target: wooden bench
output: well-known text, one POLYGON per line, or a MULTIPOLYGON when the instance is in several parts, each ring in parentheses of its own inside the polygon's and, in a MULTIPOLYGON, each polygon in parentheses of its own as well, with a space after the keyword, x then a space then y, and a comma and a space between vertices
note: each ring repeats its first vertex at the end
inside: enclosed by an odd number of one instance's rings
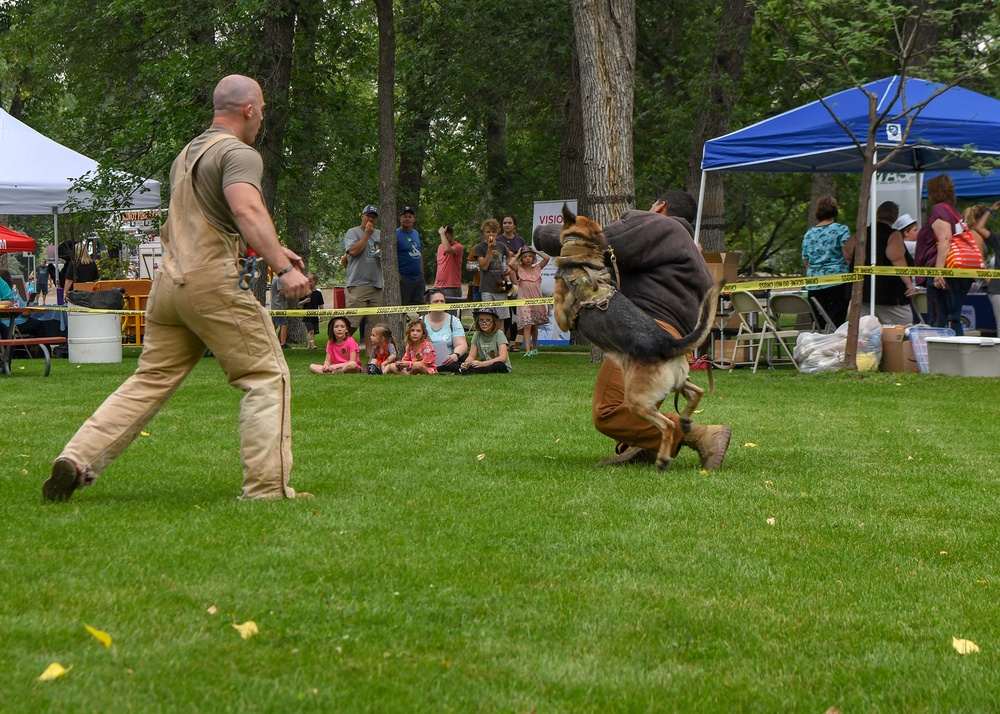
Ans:
POLYGON ((65 344, 68 338, 62 337, 29 337, 27 338, 20 338, 0 339, 0 357, 3 373, 7 375, 11 375, 11 361, 14 348, 23 347, 38 346, 45 359, 45 369, 44 376, 49 376, 51 367, 51 355, 47 346, 65 344))

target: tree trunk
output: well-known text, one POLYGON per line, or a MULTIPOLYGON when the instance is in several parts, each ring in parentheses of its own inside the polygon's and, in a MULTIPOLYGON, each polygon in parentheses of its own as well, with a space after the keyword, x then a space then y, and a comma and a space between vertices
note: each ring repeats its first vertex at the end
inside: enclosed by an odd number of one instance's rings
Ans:
POLYGON ((580 88, 579 65, 576 53, 573 52, 571 64, 570 84, 563 101, 563 122, 559 177, 558 198, 565 199, 579 199, 584 192, 583 145, 583 121, 580 88))
MULTIPOLYGON (((395 38, 392 0, 375 0, 378 21, 379 43, 378 100, 379 153, 379 191, 380 213, 382 217, 381 262, 384 286, 383 291, 385 305, 400 305, 400 289, 395 234, 396 220, 394 91, 395 57, 395 38)), ((402 338, 404 331, 404 316, 391 314, 386 320, 396 338, 402 338)))
MULTIPOLYGON (((581 97, 584 139, 584 193, 579 197, 579 212, 604 225, 612 222, 634 205, 634 173, 632 129, 635 75, 635 0, 572 0, 576 50, 579 58, 581 97)), ((600 362, 603 358, 601 351, 594 346, 591 351, 591 362, 600 362)))
POLYGON ((585 192, 580 198, 580 212, 602 224, 610 223, 634 205, 634 172, 632 131, 635 73, 635 0, 572 0, 576 49, 579 58, 582 114, 584 135, 584 170, 585 192))
MULTIPOLYGON (((856 220, 856 239, 854 251, 854 265, 865 265, 865 257, 868 251, 868 236, 865 228, 868 223, 868 218, 871 188, 875 173, 875 168, 872 158, 875 154, 875 145, 878 109, 875 95, 869 95, 869 120, 864 155, 869 158, 865 163, 862 171, 856 220)), ((854 281, 852 285, 848 316, 847 344, 845 349, 844 368, 857 371, 857 339, 859 332, 860 309, 863 298, 863 281, 854 281)))
POLYGON ((427 108, 410 99, 408 94, 405 111, 411 118, 412 123, 401 143, 399 162, 399 191, 400 205, 409 205, 419 208, 422 183, 422 172, 430 137, 431 118, 427 108))
MULTIPOLYGON (((695 131, 688 162, 687 189, 694 196, 698 197, 702 175, 700 167, 705 142, 726 133, 729 129, 732 112, 736 102, 746 54, 754 22, 755 6, 747 0, 724 0, 719 30, 715 44, 706 89, 705 102, 698 114, 695 131)), ((719 252, 724 250, 725 213, 722 172, 710 172, 705 175, 705 186, 702 209, 702 218, 699 241, 704 250, 719 252)))
POLYGON ((506 143, 507 139, 507 113, 506 102, 501 98, 489 103, 485 124, 486 158, 486 177, 489 188, 493 214, 498 218, 505 212, 511 211, 510 200, 511 181, 507 157, 506 143))
POLYGON ((282 168, 282 147, 284 130, 288 115, 290 84, 294 43, 295 16, 293 0, 282 0, 264 20, 260 62, 258 75, 268 107, 256 143, 264 161, 264 173, 262 183, 262 193, 269 212, 274 210, 278 179, 282 168))
MULTIPOLYGON (((291 0, 282 0, 264 20, 258 76, 268 108, 264 115, 264 121, 255 143, 263 159, 262 195, 269 212, 273 213, 281 165, 283 132, 287 117, 295 18, 291 0)), ((267 280, 259 280, 254 286, 254 295, 264 304, 267 290, 267 280)))

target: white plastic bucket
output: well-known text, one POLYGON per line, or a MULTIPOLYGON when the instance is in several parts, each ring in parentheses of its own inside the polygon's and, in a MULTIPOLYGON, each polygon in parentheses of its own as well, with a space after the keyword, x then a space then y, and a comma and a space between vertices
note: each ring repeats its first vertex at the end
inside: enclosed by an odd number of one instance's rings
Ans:
POLYGON ((70 363, 82 364, 105 363, 118 363, 122 362, 121 317, 114 314, 99 314, 75 312, 68 312, 68 358, 70 363))

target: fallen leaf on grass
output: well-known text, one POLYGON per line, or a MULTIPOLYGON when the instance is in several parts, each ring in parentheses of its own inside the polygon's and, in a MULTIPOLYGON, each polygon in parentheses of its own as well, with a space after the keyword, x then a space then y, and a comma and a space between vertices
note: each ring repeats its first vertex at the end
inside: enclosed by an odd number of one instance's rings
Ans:
POLYGON ((217 614, 218 610, 216 606, 212 604, 206 611, 208 614, 213 616, 217 614))
POLYGON ((706 469, 701 469, 700 472, 701 475, 708 475, 708 470, 706 469))
POLYGON ((245 640, 260 633, 255 621, 251 620, 241 624, 233 623, 232 626, 239 632, 241 637, 245 640))
POLYGON ((96 639, 107 648, 110 648, 112 642, 112 638, 108 633, 85 624, 85 629, 96 639))
POLYGON ((65 668, 60 664, 56 662, 50 664, 40 676, 36 678, 36 681, 41 682, 52 681, 61 677, 68 673, 72 666, 69 668, 65 668))
POLYGON ((140 432, 141 436, 147 437, 150 436, 150 433, 146 431, 142 431, 140 432))
POLYGON ((966 655, 972 653, 977 653, 981 650, 975 643, 970 640, 962 639, 953 637, 952 645, 957 652, 962 655, 966 655))
POLYGON ((477 459, 477 461, 481 461, 485 459, 486 457, 485 453, 481 454, 480 454, 476 457, 477 459))
POLYGON ((774 517, 770 517, 766 519, 766 523, 769 525, 773 526, 776 524, 776 520, 774 517))
POLYGON ((757 444, 752 442, 748 442, 743 445, 743 446, 749 448, 753 448, 757 446, 757 444))
POLYGON ((22 469, 21 472, 22 475, 28 475, 28 473, 29 473, 27 469, 22 469))

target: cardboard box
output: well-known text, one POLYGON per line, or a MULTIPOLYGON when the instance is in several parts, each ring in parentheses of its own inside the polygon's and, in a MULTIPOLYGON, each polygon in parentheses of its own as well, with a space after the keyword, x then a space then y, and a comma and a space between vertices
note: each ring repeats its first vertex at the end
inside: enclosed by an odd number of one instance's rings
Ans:
POLYGON ((880 372, 919 372, 912 346, 906 334, 906 326, 885 325, 882 329, 882 357, 879 367, 880 372))
POLYGON ((728 252, 718 253, 706 252, 702 254, 708 266, 710 272, 714 280, 722 279, 726 283, 731 283, 736 281, 738 276, 738 269, 741 252, 728 252))
POLYGON ((992 338, 955 336, 957 337, 927 337, 929 372, 957 376, 1000 377, 1000 339, 992 338))
MULTIPOLYGON (((713 342, 713 349, 712 356, 713 360, 732 360, 735 340, 728 339, 722 340, 715 338, 713 342)), ((742 342, 736 352, 734 364, 750 364, 753 362, 754 354, 751 350, 757 343, 742 342)))

